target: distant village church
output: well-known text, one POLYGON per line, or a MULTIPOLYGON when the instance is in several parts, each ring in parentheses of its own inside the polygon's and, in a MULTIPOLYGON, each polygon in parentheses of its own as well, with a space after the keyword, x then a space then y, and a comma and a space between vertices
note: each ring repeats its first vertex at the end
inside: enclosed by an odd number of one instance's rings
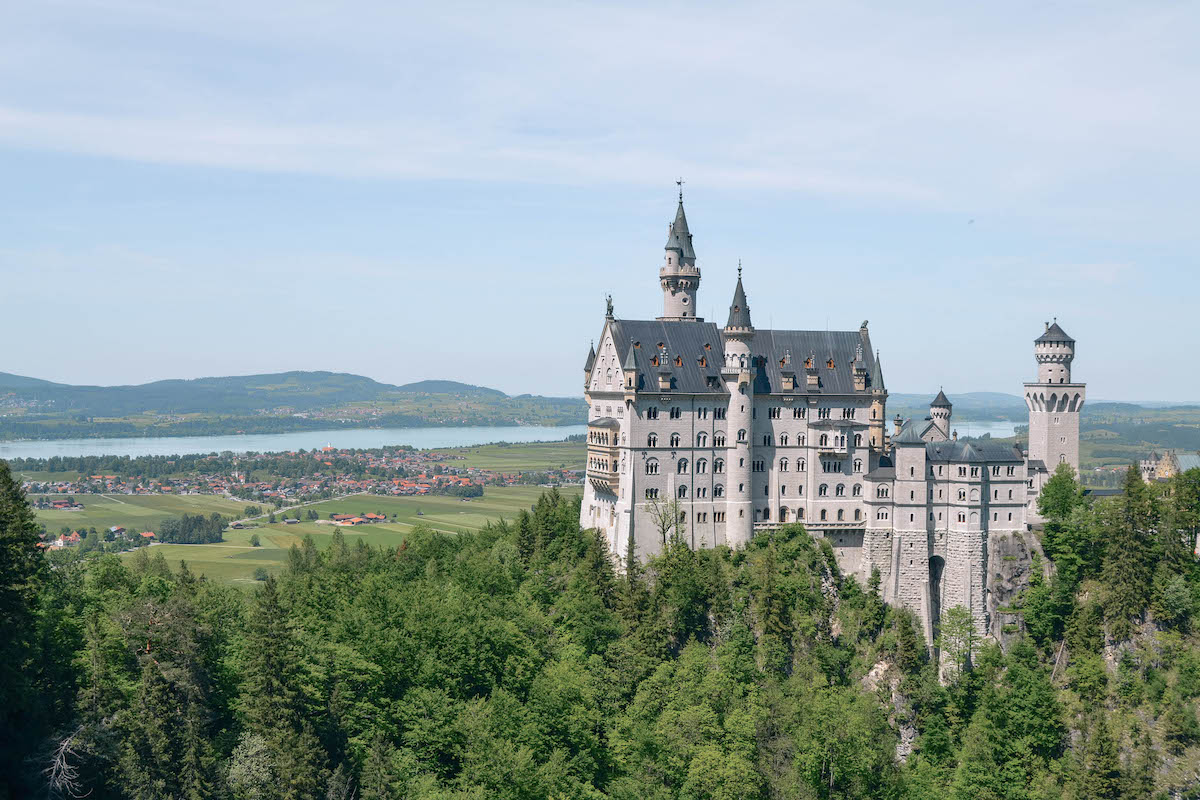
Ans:
POLYGON ((842 569, 865 585, 875 567, 881 572, 884 601, 909 607, 918 615, 931 642, 941 611, 960 605, 969 609, 981 634, 997 634, 1001 623, 993 582, 1035 518, 1037 494, 1059 462, 1079 467, 1079 421, 1086 385, 1072 381, 1075 342, 1054 322, 1033 342, 1038 379, 1023 386, 1029 417, 1029 450, 986 441, 959 441, 952 429, 952 402, 941 392, 932 400, 927 418, 887 421, 885 376, 866 323, 849 331, 771 330, 755 328, 740 270, 724 328, 696 316, 701 276, 681 197, 668 233, 659 279, 664 313, 656 320, 619 320, 610 301, 597 347, 589 352, 585 366, 585 397, 589 406, 587 470, 580 525, 602 531, 614 553, 622 557, 630 546, 640 558, 657 553, 663 545, 658 521, 665 507, 678 515, 676 531, 693 547, 741 546, 761 531, 796 521, 830 541, 842 569))

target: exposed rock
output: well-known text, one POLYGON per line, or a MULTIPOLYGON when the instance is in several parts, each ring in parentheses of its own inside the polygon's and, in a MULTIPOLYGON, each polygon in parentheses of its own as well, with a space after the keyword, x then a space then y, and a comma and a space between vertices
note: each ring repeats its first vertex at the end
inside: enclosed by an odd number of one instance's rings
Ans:
POLYGON ((991 573, 988 601, 988 608, 990 615, 990 629, 988 633, 1007 650, 1008 646, 1018 638, 1023 628, 1023 619, 1019 613, 1004 610, 1009 609, 1029 583, 1033 552, 1037 552, 1042 559, 1044 571, 1048 569, 1048 561, 1041 550, 1040 544, 1033 533, 994 533, 988 537, 988 568, 991 573))

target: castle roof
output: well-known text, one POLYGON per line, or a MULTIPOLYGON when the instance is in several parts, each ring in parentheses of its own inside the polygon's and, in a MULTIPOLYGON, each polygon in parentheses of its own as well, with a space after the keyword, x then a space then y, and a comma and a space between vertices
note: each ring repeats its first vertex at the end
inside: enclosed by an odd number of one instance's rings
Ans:
POLYGON ((1035 343, 1072 343, 1076 342, 1055 322, 1047 326, 1044 333, 1039 338, 1035 339, 1035 343))
MULTIPOLYGON (((754 390, 756 394, 783 393, 782 372, 790 368, 781 367, 781 362, 789 351, 795 359, 798 354, 810 354, 813 360, 812 366, 819 379, 816 394, 855 394, 853 366, 862 337, 859 331, 827 331, 769 330, 757 329, 753 340, 752 349, 756 364, 754 390)), ((864 348, 861 357, 868 371, 867 389, 877 388, 873 377, 877 362, 869 349, 864 348)), ((809 394, 810 390, 806 381, 800 381, 790 394, 809 394)), ((801 361, 796 366, 803 366, 805 362, 801 361)))
POLYGON ((590 345, 589 349, 589 353, 586 359, 584 370, 590 372, 594 365, 596 358, 596 354, 594 349, 594 345, 590 345))
POLYGON ((712 322, 665 320, 614 320, 609 323, 613 341, 631 341, 622 369, 636 369, 638 373, 637 389, 641 391, 658 391, 645 382, 645 376, 654 374, 665 365, 652 365, 651 360, 659 357, 660 343, 667 351, 673 383, 672 391, 684 393, 725 393, 725 388, 720 376, 723 359, 723 342, 719 328, 712 322), (675 358, 680 358, 680 366, 674 363, 675 358))
POLYGON ((733 328, 748 329, 753 327, 751 321, 749 308, 740 273, 739 266, 739 275, 730 309, 726 328, 733 328))
POLYGON ((885 388, 880 357, 878 351, 876 351, 872 369, 870 371, 870 387, 876 389, 881 390, 885 388))
POLYGON ((634 342, 631 340, 626 356, 623 362, 623 370, 628 371, 637 369, 637 363, 634 342))
POLYGON ((900 432, 892 438, 893 444, 925 444, 924 440, 921 436, 921 432, 915 420, 909 419, 903 425, 900 432))
POLYGON ((674 250, 680 253, 681 262, 687 260, 694 261, 696 257, 692 246, 692 236, 689 231, 683 205, 682 199, 679 200, 675 219, 669 228, 668 237, 664 250, 674 250))
POLYGON ((931 404, 931 408, 952 408, 952 404, 941 389, 940 389, 938 394, 932 402, 931 404))
POLYGON ((978 440, 974 441, 964 440, 962 441, 942 441, 926 443, 926 459, 932 462, 981 463, 1004 462, 1021 462, 1025 460, 1020 448, 1010 445, 978 440))
POLYGON ((620 422, 614 418, 610 417, 603 417, 588 422, 588 427, 594 427, 615 429, 620 427, 620 422))

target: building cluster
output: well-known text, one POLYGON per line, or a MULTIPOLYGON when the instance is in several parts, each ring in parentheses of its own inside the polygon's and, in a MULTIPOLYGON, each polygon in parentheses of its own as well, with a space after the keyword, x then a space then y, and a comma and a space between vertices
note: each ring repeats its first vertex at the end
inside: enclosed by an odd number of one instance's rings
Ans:
POLYGON ((1163 453, 1154 452, 1146 459, 1140 461, 1139 466, 1143 479, 1147 481, 1164 481, 1189 470, 1200 468, 1200 453, 1189 453, 1170 450, 1163 453))
POLYGON ((966 606, 981 633, 994 633, 1000 625, 991 583, 1012 540, 1030 528, 1039 490, 1059 463, 1079 465, 1079 418, 1086 386, 1071 379, 1075 343, 1055 321, 1034 340, 1037 379, 1023 386, 1030 427, 1029 451, 998 442, 959 440, 952 427, 952 402, 940 391, 924 418, 888 420, 882 364, 865 321, 854 331, 760 329, 754 326, 740 268, 724 328, 695 316, 701 275, 681 198, 667 238, 659 280, 664 314, 653 321, 618 319, 610 298, 598 345, 588 353, 583 376, 589 413, 587 474, 580 524, 603 531, 613 552, 649 556, 661 550, 667 529, 694 547, 743 546, 754 534, 795 521, 831 542, 842 569, 865 582, 878 570, 884 599, 915 610, 931 642, 943 608, 966 606))

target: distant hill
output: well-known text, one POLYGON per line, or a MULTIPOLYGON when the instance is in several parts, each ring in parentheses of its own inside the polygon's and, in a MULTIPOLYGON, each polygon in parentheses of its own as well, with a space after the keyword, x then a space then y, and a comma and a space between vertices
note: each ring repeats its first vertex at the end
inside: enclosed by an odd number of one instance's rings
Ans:
POLYGON ((40 379, 16 375, 4 372, 0 372, 0 391, 11 389, 22 389, 42 387, 48 388, 53 387, 61 387, 66 385, 52 382, 40 379))
POLYGON ((425 380, 394 387, 393 391, 412 393, 471 395, 498 397, 507 397, 505 393, 495 389, 447 380, 425 380))
MULTIPOLYGON (((991 392, 968 392, 956 394, 946 393, 953 406, 953 414, 959 418, 1008 418, 1025 415, 1027 410, 1022 397, 1005 393, 991 392)), ((902 413, 906 410, 927 412, 930 403, 938 392, 934 391, 926 394, 889 393, 888 402, 888 413, 902 413)))

